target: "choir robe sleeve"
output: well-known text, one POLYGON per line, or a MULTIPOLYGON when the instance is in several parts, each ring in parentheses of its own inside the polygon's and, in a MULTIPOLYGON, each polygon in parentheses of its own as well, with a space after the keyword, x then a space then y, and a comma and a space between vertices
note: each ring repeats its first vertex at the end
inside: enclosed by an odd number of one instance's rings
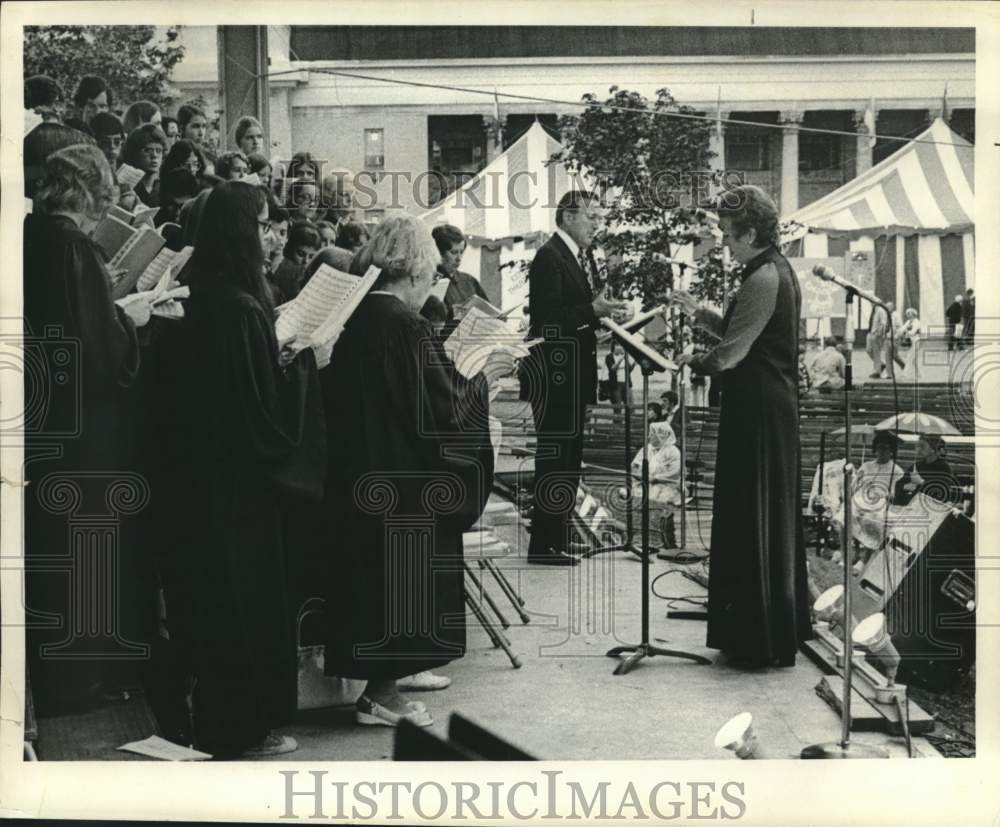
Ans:
POLYGON ((130 318, 111 298, 110 277, 96 244, 82 236, 65 244, 63 267, 68 333, 79 337, 86 366, 84 375, 94 393, 103 388, 118 386, 124 388, 132 386, 138 376, 140 361, 140 348, 136 329, 130 318))
POLYGON ((315 362, 311 349, 302 350, 284 370, 278 365, 278 351, 273 326, 260 306, 248 303, 219 338, 218 381, 224 384, 222 399, 231 400, 233 409, 219 413, 225 423, 231 451, 251 462, 256 461, 269 468, 271 479, 282 492, 316 500, 321 499, 325 474, 326 432, 315 362))
POLYGON ((487 381, 481 373, 469 381, 460 375, 446 355, 429 322, 420 319, 402 327, 386 349, 385 374, 396 379, 387 383, 392 395, 391 408, 413 416, 417 449, 421 454, 424 468, 444 471, 458 482, 460 502, 442 509, 463 531, 476 522, 481 515, 491 490, 494 461, 488 421, 489 405, 487 381))
POLYGON ((733 368, 747 356, 752 345, 763 331, 774 312, 777 299, 779 279, 777 269, 772 265, 765 265, 747 277, 736 298, 736 304, 720 341, 714 348, 691 362, 692 369, 698 372, 713 375, 733 368))

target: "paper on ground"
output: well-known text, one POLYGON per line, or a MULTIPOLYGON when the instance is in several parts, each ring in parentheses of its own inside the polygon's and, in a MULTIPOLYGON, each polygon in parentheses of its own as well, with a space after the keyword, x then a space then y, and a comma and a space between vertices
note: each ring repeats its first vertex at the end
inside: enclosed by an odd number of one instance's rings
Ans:
POLYGON ((121 751, 126 751, 161 760, 172 761, 198 761, 212 759, 210 754, 199 751, 173 743, 159 736, 153 735, 141 741, 132 742, 116 748, 121 751))

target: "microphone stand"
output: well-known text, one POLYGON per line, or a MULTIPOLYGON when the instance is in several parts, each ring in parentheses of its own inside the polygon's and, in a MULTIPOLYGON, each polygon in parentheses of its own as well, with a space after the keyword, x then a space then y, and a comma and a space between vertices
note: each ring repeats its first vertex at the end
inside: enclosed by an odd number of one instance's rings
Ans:
MULTIPOLYGON (((662 549, 657 555, 658 559, 674 562, 693 563, 703 561, 709 555, 701 550, 687 549, 687 465, 686 434, 687 416, 686 391, 684 377, 684 368, 680 369, 677 386, 678 398, 678 413, 680 420, 679 452, 681 462, 679 486, 680 494, 680 546, 672 549, 662 549)), ((674 336, 678 353, 682 351, 682 325, 678 311, 674 306, 671 310, 673 316, 674 336)), ((689 617, 690 613, 684 612, 683 617, 689 617)), ((707 613, 703 616, 707 620, 707 613)))
POLYGON ((887 752, 881 748, 850 742, 851 716, 851 704, 854 648, 851 634, 852 604, 852 568, 851 553, 853 536, 852 521, 852 493, 854 469, 851 463, 851 426, 852 422, 851 395, 853 381, 852 354, 854 339, 853 313, 855 292, 847 287, 845 301, 845 337, 844 429, 846 447, 844 473, 844 521, 842 533, 843 594, 843 613, 841 627, 843 631, 843 663, 844 661, 841 741, 815 744, 805 747, 799 755, 804 759, 841 759, 888 758, 887 752))

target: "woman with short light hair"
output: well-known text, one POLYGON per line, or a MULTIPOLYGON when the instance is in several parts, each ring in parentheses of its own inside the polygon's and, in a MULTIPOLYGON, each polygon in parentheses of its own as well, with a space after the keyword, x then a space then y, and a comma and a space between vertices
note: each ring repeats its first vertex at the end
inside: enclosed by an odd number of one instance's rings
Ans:
POLYGON ((433 722, 425 707, 400 694, 400 689, 444 689, 451 679, 429 672, 465 655, 462 534, 479 518, 492 484, 493 456, 488 425, 488 387, 482 373, 467 381, 452 366, 429 321, 418 314, 434 283, 439 254, 425 223, 410 215, 398 215, 385 219, 355 257, 350 269, 360 276, 372 265, 382 270, 374 286, 347 323, 335 345, 329 366, 321 371, 328 435, 328 476, 324 510, 328 521, 327 626, 326 666, 329 674, 367 680, 366 690, 356 705, 356 719, 360 724, 394 726, 404 719, 423 727, 433 722))

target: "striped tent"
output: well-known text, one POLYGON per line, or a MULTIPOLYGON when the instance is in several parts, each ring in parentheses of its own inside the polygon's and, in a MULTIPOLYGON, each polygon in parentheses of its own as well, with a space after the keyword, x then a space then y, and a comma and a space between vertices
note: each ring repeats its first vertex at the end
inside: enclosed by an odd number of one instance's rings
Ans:
POLYGON ((972 145, 951 130, 940 117, 915 140, 837 190, 783 218, 803 228, 790 254, 808 257, 840 256, 847 250, 874 250, 876 294, 885 301, 894 301, 898 309, 917 308, 922 321, 933 329, 944 325, 944 312, 955 296, 974 284, 974 155, 972 145))
POLYGON ((517 265, 520 260, 530 260, 538 246, 555 230, 555 204, 566 191, 582 186, 559 164, 548 164, 548 159, 563 147, 536 121, 522 136, 467 183, 421 217, 428 225, 451 224, 462 230, 468 239, 468 246, 461 268, 478 276, 490 298, 506 309, 526 299, 527 287, 517 265))

